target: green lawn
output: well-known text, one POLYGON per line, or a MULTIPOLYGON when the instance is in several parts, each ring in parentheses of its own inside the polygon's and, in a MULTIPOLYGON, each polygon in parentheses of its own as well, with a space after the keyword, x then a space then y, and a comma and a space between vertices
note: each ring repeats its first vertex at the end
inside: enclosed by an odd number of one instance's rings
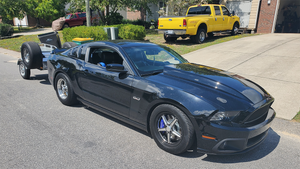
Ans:
POLYGON ((36 27, 13 27, 14 29, 14 33, 26 32, 27 31, 34 29, 36 29, 36 27))
POLYGON ((292 119, 298 122, 300 122, 300 110, 295 117, 292 119))

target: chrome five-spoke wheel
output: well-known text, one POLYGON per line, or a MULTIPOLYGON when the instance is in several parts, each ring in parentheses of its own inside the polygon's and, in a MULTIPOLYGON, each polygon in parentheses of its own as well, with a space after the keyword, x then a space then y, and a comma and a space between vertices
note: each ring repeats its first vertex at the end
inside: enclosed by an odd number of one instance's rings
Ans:
POLYGON ((66 99, 68 96, 68 87, 65 79, 61 78, 60 78, 57 83, 57 88, 58 94, 61 99, 66 99))
POLYGON ((184 152, 192 146, 194 138, 194 130, 193 126, 191 122, 185 113, 178 108, 173 105, 167 104, 163 104, 156 107, 153 111, 151 115, 149 123, 150 123, 150 128, 151 134, 158 146, 164 150, 173 154, 179 154, 184 152))
POLYGON ((161 137, 165 142, 170 143, 174 143, 179 142, 182 136, 181 132, 182 133, 180 125, 179 126, 178 120, 175 116, 171 115, 162 115, 158 120, 158 131, 161 137))

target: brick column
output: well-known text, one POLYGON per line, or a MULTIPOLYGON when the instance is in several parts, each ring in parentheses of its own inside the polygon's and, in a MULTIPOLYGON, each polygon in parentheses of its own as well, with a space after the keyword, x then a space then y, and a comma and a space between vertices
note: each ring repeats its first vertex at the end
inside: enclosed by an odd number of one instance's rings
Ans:
POLYGON ((261 6, 260 6, 258 22, 257 27, 257 33, 272 33, 272 29, 274 22, 275 13, 277 2, 277 0, 271 0, 270 6, 268 3, 268 0, 261 0, 261 6))

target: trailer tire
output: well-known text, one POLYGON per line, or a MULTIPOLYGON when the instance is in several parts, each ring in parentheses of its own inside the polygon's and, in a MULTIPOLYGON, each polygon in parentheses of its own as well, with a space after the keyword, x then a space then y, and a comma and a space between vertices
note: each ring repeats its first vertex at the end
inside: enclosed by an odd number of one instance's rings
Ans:
POLYGON ((42 67, 43 57, 42 52, 39 45, 35 42, 24 42, 21 47, 21 55, 24 65, 29 69, 33 69, 42 67))

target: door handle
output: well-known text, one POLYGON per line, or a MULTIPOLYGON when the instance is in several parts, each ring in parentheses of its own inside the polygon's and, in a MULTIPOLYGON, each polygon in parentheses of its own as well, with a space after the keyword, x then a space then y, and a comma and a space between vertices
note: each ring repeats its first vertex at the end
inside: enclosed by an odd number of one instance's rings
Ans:
POLYGON ((215 18, 215 21, 217 21, 217 18, 215 18))
POLYGON ((223 18, 223 22, 225 20, 224 16, 223 18))

